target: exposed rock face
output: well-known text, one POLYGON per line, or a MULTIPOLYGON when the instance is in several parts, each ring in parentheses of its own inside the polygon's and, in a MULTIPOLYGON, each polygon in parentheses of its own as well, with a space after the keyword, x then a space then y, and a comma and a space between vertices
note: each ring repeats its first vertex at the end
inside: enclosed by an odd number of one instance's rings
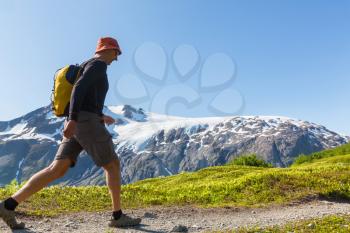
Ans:
POLYGON ((306 122, 298 122, 298 125, 290 119, 286 121, 279 119, 264 119, 257 117, 248 118, 234 117, 215 125, 210 130, 208 125, 204 125, 199 127, 194 127, 189 131, 185 128, 181 128, 172 129, 166 132, 162 130, 147 140, 142 151, 132 150, 126 150, 122 146, 118 151, 119 154, 123 154, 122 161, 129 165, 123 167, 123 177, 125 182, 133 182, 137 180, 155 176, 175 174, 184 171, 194 171, 207 166, 223 165, 233 158, 243 154, 255 153, 276 166, 283 167, 291 164, 297 155, 304 153, 307 154, 346 143, 347 139, 337 134, 326 129, 325 127, 306 122))
MULTIPOLYGON (((105 108, 105 114, 110 115, 116 119, 116 124, 108 128, 113 137, 115 149, 121 160, 123 183, 128 183, 147 178, 172 175, 184 171, 194 171, 208 166, 221 165, 239 155, 251 153, 255 153, 276 166, 287 166, 300 154, 306 154, 347 143, 350 138, 331 131, 322 126, 308 122, 284 117, 248 116, 241 116, 206 118, 185 118, 166 116, 146 112, 140 108, 136 109, 128 104, 123 106, 110 106, 105 108)), ((19 181, 27 180, 32 175, 52 162, 60 142, 64 119, 58 119, 51 114, 50 106, 45 106, 23 116, 7 122, 0 122, 0 185, 5 185, 15 178, 19 181)), ((106 184, 102 169, 95 166, 89 156, 83 151, 74 169, 70 169, 64 177, 52 184, 79 185, 99 185, 106 184)))

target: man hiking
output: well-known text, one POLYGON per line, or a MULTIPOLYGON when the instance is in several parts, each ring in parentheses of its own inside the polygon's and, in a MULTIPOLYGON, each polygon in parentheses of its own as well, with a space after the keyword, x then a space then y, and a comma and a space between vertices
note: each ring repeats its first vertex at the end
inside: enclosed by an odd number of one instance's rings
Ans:
POLYGON ((63 176, 70 167, 74 167, 81 151, 84 150, 91 156, 95 164, 103 168, 106 176, 106 182, 108 186, 112 201, 113 212, 109 224, 112 227, 122 227, 135 226, 140 224, 141 218, 133 218, 123 213, 121 209, 121 186, 120 163, 119 159, 114 150, 112 138, 104 124, 113 124, 115 119, 102 113, 105 99, 109 86, 106 72, 107 68, 121 53, 117 40, 110 37, 104 37, 99 39, 94 57, 90 59, 82 64, 82 73, 78 78, 74 86, 71 94, 69 110, 69 115, 64 122, 63 138, 55 157, 54 161, 47 167, 33 175, 24 186, 9 198, 0 202, 0 216, 11 229, 23 229, 26 224, 17 222, 15 216, 15 209, 17 205, 45 187, 51 182, 63 176))

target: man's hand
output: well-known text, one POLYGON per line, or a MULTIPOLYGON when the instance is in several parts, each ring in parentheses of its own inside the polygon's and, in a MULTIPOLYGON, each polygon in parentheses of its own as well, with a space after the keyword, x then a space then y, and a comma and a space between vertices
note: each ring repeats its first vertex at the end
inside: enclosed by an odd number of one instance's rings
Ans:
POLYGON ((64 137, 68 138, 68 139, 72 137, 74 135, 76 127, 77 122, 73 120, 69 120, 67 124, 65 126, 63 132, 64 137))
POLYGON ((110 124, 114 124, 115 122, 114 118, 111 117, 106 115, 103 115, 102 118, 105 124, 110 125, 110 124))

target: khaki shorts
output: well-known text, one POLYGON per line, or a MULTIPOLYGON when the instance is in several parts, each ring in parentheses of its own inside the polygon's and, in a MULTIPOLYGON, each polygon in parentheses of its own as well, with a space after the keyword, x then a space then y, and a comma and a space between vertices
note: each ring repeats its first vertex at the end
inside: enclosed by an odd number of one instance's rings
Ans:
MULTIPOLYGON (((98 114, 90 112, 84 111, 79 112, 76 130, 74 136, 69 139, 63 136, 62 142, 60 144, 54 160, 65 159, 69 158, 73 161, 70 167, 74 167, 77 162, 78 157, 80 153, 84 150, 90 155, 96 165, 100 167, 106 165, 114 159, 119 159, 114 149, 114 146, 111 135, 106 128, 102 119, 98 114)), ((65 126, 67 123, 67 118, 64 122, 65 126)))

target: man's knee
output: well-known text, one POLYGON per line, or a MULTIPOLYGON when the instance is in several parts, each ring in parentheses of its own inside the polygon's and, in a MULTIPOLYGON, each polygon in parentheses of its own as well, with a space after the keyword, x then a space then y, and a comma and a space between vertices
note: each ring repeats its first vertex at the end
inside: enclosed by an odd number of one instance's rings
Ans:
POLYGON ((69 159, 65 159, 63 160, 56 160, 54 161, 46 168, 49 173, 55 178, 59 178, 65 175, 65 174, 68 170, 71 164, 71 160, 69 159))
POLYGON ((116 169, 120 169, 120 163, 119 159, 113 159, 112 161, 107 164, 102 166, 106 171, 114 170, 116 169))

